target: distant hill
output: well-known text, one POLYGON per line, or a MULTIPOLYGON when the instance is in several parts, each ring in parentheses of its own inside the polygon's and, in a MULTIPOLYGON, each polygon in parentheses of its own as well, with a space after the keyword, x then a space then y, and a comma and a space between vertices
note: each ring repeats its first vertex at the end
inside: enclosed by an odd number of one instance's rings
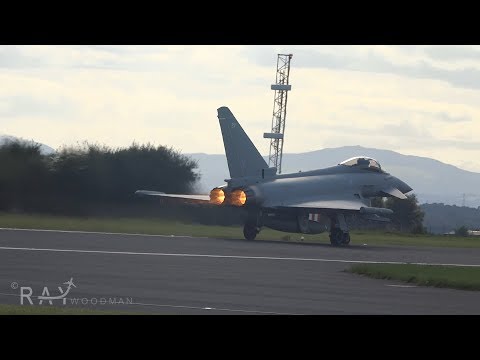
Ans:
POLYGON ((44 144, 38 143, 32 140, 26 140, 21 138, 13 137, 15 136, 4 135, 0 135, 0 146, 6 143, 7 142, 14 141, 18 141, 28 143, 35 143, 40 144, 40 150, 42 154, 47 155, 54 153, 56 153, 54 149, 44 144))
MULTIPOLYGON (((363 155, 373 157, 379 161, 383 169, 402 179, 413 188, 413 192, 417 195, 420 203, 440 203, 462 205, 462 194, 465 194, 465 205, 471 207, 480 207, 480 173, 470 172, 434 159, 409 155, 404 155, 393 151, 355 146, 347 146, 336 148, 328 148, 311 152, 283 155, 282 172, 285 173, 311 170, 335 165, 350 157, 363 155)), ((230 177, 225 155, 211 155, 200 153, 194 153, 189 155, 199 163, 199 169, 202 176, 200 187, 204 192, 208 192, 211 188, 223 184, 223 180, 230 177)))

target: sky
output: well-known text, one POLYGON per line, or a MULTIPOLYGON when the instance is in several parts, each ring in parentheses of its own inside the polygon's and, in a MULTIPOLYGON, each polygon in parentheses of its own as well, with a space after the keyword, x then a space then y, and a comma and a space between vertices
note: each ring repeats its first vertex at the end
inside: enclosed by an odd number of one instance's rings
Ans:
POLYGON ((216 110, 219 106, 228 106, 262 154, 268 155, 269 144, 262 134, 271 130, 274 92, 269 88, 275 81, 277 53, 292 53, 290 80, 292 88, 288 98, 284 153, 296 153, 350 145, 392 150, 404 154, 430 157, 472 171, 480 172, 480 46, 457 46, 311 45, 290 45, 144 46, 119 45, 97 46, 21 46, 0 46, 0 135, 10 135, 40 142, 55 148, 85 141, 122 148, 136 142, 170 146, 183 153, 223 154, 224 150, 216 110))

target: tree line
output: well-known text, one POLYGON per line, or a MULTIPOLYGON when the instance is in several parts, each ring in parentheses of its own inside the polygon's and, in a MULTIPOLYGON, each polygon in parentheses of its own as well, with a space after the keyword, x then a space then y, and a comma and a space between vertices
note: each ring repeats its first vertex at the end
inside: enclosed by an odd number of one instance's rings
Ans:
POLYGON ((132 144, 126 148, 112 148, 101 145, 85 143, 76 146, 64 147, 52 155, 42 155, 39 144, 16 141, 10 141, 0 147, 0 211, 36 211, 56 213, 72 213, 93 210, 95 206, 130 204, 135 197, 134 192, 139 189, 144 189, 182 193, 191 191, 200 175, 195 171, 198 166, 195 161, 173 149, 162 146, 132 144))
POLYGON ((461 236, 465 234, 465 229, 470 230, 480 230, 480 208, 472 208, 464 206, 448 205, 441 203, 432 203, 428 204, 422 204, 421 207, 426 214, 424 224, 432 233, 446 233, 454 231, 455 233, 459 232, 461 236))

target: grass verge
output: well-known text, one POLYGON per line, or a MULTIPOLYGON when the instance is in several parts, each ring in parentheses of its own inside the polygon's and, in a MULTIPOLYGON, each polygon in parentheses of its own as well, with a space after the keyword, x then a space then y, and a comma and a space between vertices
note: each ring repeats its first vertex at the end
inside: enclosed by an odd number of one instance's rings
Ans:
POLYGON ((447 266, 425 265, 401 264, 358 264, 351 267, 345 271, 379 279, 398 280, 423 286, 431 286, 445 288, 451 288, 465 290, 480 290, 480 267, 461 267, 447 266))
MULTIPOLYGON (((11 228, 89 231, 167 235, 180 235, 204 237, 243 239, 242 226, 229 227, 225 226, 213 226, 197 224, 188 224, 160 219, 77 217, 0 213, 0 227, 11 228)), ((351 244, 384 245, 401 245, 435 247, 449 247, 480 248, 480 237, 464 237, 433 235, 419 235, 399 233, 390 233, 383 231, 351 231, 351 244)), ((264 228, 257 237, 258 240, 277 240, 295 242, 329 243, 328 233, 315 235, 295 234, 286 233, 264 228)))
POLYGON ((58 307, 46 305, 45 306, 17 305, 8 305, 0 304, 0 315, 139 315, 139 313, 127 312, 119 311, 97 310, 81 308, 62 307, 58 307))

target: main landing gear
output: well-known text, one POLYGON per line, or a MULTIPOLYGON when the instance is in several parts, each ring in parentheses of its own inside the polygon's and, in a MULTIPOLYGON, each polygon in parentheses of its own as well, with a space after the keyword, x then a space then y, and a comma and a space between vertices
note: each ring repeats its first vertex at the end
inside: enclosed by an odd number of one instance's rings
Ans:
POLYGON ((331 222, 330 237, 330 241, 332 246, 347 246, 350 242, 350 236, 346 222, 343 214, 338 214, 335 219, 334 217, 331 222))
POLYGON ((345 232, 338 228, 332 228, 330 234, 330 239, 331 245, 336 246, 345 246, 349 244, 350 242, 350 236, 349 232, 345 232))
POLYGON ((261 226, 260 228, 259 222, 260 214, 248 214, 248 217, 243 229, 243 232, 245 239, 250 240, 254 240, 257 235, 260 231, 261 226))
POLYGON ((244 225, 243 232, 245 239, 250 240, 254 240, 256 236, 259 232, 258 228, 255 226, 250 225, 247 223, 244 225))

